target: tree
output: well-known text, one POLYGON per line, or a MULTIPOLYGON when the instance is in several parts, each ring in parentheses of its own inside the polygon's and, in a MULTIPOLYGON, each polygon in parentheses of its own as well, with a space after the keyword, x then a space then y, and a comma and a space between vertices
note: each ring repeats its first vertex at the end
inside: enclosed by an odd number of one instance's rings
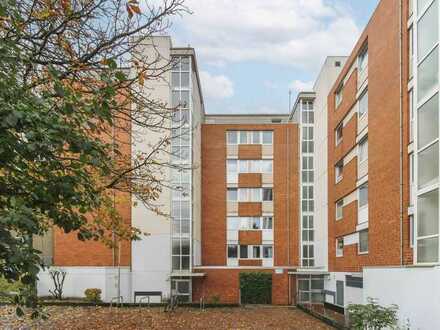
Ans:
MULTIPOLYGON (((123 223, 114 206, 115 191, 136 195, 147 207, 159 213, 158 196, 166 183, 160 180, 160 173, 171 164, 160 160, 159 153, 167 152, 170 141, 169 122, 175 109, 159 100, 151 98, 144 88, 150 79, 159 79, 174 64, 158 55, 152 59, 134 50, 154 36, 169 29, 171 17, 189 12, 181 0, 146 1, 141 5, 135 0, 0 0, 0 276, 12 281, 18 280, 27 285, 35 283, 41 264, 40 253, 31 246, 33 235, 42 235, 53 226, 68 232, 77 231, 79 240, 99 239, 109 246, 117 246, 117 240, 136 239, 140 233, 137 229, 123 223), (126 151, 130 141, 132 123, 149 131, 161 131, 163 137, 146 152, 132 157, 126 151)), ((16 299, 22 304, 33 307, 36 301, 33 290, 16 299)))

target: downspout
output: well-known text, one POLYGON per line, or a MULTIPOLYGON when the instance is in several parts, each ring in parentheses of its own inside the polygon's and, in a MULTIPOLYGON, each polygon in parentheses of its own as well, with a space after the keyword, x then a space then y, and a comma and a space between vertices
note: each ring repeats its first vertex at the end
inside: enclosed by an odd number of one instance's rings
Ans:
POLYGON ((399 110, 399 126, 400 132, 399 136, 400 146, 400 182, 399 190, 400 206, 400 265, 403 265, 403 213, 404 209, 403 204, 403 147, 403 81, 403 72, 402 68, 403 64, 403 47, 402 49, 403 41, 403 30, 402 25, 403 15, 402 0, 400 0, 399 3, 399 81, 400 87, 399 110))
MULTIPOLYGON (((287 258, 287 266, 290 266, 290 135, 289 124, 287 121, 286 134, 286 139, 287 139, 286 143, 287 153, 286 151, 287 159, 287 212, 287 225, 288 235, 287 258)), ((291 300, 290 279, 289 275, 287 275, 288 279, 288 304, 290 304, 291 300)), ((290 100, 290 96, 289 94, 289 98, 290 100)), ((288 268, 287 271, 288 273, 288 268)))

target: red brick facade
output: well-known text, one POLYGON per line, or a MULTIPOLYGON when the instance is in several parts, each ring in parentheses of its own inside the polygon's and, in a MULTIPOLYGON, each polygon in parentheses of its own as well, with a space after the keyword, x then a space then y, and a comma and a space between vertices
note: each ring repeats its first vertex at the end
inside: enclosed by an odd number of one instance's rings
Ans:
MULTIPOLYGON (((399 2, 388 0, 381 0, 367 27, 361 36, 328 97, 328 128, 329 144, 328 148, 329 216, 328 244, 329 250, 329 271, 360 272, 363 266, 396 265, 401 264, 401 252, 405 263, 412 262, 412 250, 409 246, 409 225, 407 211, 409 204, 409 176, 407 147, 409 143, 409 113, 407 93, 408 73, 408 45, 405 41, 401 50, 399 42, 399 2), (356 144, 358 118, 356 113, 350 120, 345 120, 342 143, 335 147, 335 130, 348 116, 355 105, 358 94, 358 69, 350 70, 355 63, 360 50, 368 42, 368 189, 369 249, 368 254, 359 255, 357 244, 345 246, 342 257, 336 257, 336 239, 355 232, 357 223, 357 201, 351 203, 343 208, 343 218, 336 221, 335 203, 357 189, 358 172, 357 157, 345 164, 343 170, 343 178, 339 183, 335 183, 335 164, 349 153, 356 144), (344 80, 343 99, 339 106, 335 108, 335 93, 344 80), (400 185, 400 158, 402 154, 402 179, 403 199, 401 204, 400 185), (401 51, 403 56, 403 77, 402 82, 399 75, 400 69, 399 58, 401 51), (402 112, 402 135, 399 126, 401 110, 402 112), (403 243, 401 247, 401 220, 402 221, 403 243), (402 87, 402 110, 400 106, 401 98, 401 83, 402 87), (402 136, 402 153, 400 142, 402 136)), ((406 28, 407 17, 402 17, 404 41, 407 35, 406 28)), ((404 12, 407 12, 407 1, 405 5, 404 12)))

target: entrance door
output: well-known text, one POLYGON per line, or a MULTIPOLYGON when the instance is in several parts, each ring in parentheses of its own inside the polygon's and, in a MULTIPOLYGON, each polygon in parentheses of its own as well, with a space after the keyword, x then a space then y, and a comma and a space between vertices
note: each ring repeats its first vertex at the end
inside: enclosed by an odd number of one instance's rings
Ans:
POLYGON ((342 307, 344 307, 344 281, 336 281, 336 304, 342 307))

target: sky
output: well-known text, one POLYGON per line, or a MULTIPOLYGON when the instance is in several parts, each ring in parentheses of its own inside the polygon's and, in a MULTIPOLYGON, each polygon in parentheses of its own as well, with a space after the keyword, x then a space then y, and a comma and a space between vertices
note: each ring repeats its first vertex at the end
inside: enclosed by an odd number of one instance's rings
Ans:
POLYGON ((377 5, 378 0, 186 0, 185 4, 193 13, 174 19, 170 32, 174 46, 192 46, 196 52, 204 99, 206 113, 286 113, 289 109, 289 90, 291 90, 293 102, 298 91, 310 90, 326 57, 330 55, 349 55, 355 43, 377 5))

